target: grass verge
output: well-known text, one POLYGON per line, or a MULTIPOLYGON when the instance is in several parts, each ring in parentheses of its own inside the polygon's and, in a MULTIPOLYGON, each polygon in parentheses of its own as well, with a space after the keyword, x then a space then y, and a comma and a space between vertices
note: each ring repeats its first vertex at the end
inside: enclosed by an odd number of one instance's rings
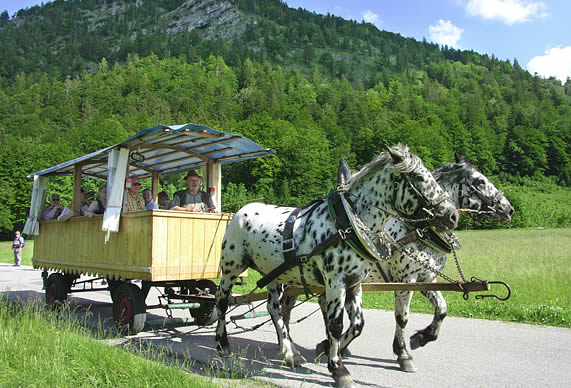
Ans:
POLYGON ((42 301, 38 300, 22 304, 10 302, 0 296, 0 386, 5 387, 79 387, 83 386, 100 387, 214 387, 218 386, 206 378, 190 373, 180 366, 180 360, 174 360, 172 365, 152 361, 162 358, 161 351, 131 344, 125 349, 107 345, 96 340, 104 334, 92 332, 74 318, 75 314, 68 312, 58 313, 46 310, 42 301))

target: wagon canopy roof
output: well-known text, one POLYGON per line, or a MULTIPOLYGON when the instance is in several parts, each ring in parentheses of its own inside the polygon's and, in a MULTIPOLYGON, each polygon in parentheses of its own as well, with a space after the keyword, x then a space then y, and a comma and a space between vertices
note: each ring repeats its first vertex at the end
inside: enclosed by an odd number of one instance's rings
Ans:
POLYGON ((274 150, 264 148, 246 137, 218 131, 204 125, 188 123, 188 124, 170 126, 160 125, 141 130, 136 134, 123 142, 100 150, 32 174, 28 177, 37 175, 52 176, 62 176, 73 175, 75 165, 81 165, 83 175, 106 179, 108 173, 107 168, 107 159, 109 151, 116 148, 128 148, 131 153, 129 175, 135 175, 141 178, 150 177, 154 171, 164 175, 182 172, 203 166, 210 160, 220 164, 231 163, 273 154, 274 150), (140 156, 134 153, 141 154, 145 159, 139 162, 140 156))

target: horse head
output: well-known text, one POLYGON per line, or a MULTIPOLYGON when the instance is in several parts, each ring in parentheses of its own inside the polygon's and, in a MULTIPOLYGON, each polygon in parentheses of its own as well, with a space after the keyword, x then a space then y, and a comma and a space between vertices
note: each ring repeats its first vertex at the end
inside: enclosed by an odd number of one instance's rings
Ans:
MULTIPOLYGON (((456 228, 459 217, 458 211, 454 203, 417 156, 410 152, 408 146, 399 144, 394 147, 387 147, 387 152, 382 153, 374 160, 366 165, 357 173, 352 175, 344 173, 343 176, 350 176, 347 185, 349 191, 361 200, 361 208, 365 209, 374 208, 386 210, 389 214, 409 223, 421 223, 432 227, 439 232, 447 231, 456 228)), ((376 224, 382 223, 382 228, 386 219, 376 224)))
POLYGON ((458 208, 470 210, 479 217, 486 216, 497 222, 506 222, 511 220, 514 210, 511 204, 502 191, 497 188, 482 174, 473 167, 470 163, 463 161, 456 155, 456 163, 446 163, 432 173, 442 187, 451 194, 458 208))

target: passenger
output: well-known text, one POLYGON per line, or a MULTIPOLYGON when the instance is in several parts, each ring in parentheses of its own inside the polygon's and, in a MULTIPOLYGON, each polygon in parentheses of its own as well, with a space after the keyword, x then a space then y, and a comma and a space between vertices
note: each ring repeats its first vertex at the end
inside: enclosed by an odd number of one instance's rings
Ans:
POLYGON ((95 215, 99 215, 104 214, 106 206, 106 192, 107 188, 106 183, 99 187, 97 200, 91 202, 86 212, 87 217, 92 217, 95 215))
MULTIPOLYGON (((80 212, 79 216, 83 216, 86 215, 89 205, 89 194, 87 190, 81 187, 79 199, 80 205, 80 212)), ((57 219, 61 221, 67 220, 72 217, 79 215, 74 213, 71 208, 72 204, 66 206, 59 217, 57 219)))
POLYGON ((144 189, 142 193, 143 198, 145 202, 145 206, 146 210, 150 210, 157 209, 159 208, 152 198, 152 193, 150 189, 144 189))
POLYGON ((169 204, 171 210, 194 212, 215 212, 216 210, 208 193, 198 190, 200 181, 200 177, 194 170, 190 170, 185 177, 187 189, 176 192, 171 203, 169 204))
POLYGON ((58 219, 58 218, 62 213, 64 208, 61 206, 60 199, 60 195, 58 194, 52 194, 50 200, 50 206, 46 208, 45 212, 44 213, 44 220, 53 220, 58 219))
POLYGON ((123 212, 127 212, 142 211, 146 210, 145 207, 145 203, 143 199, 139 194, 140 186, 140 181, 138 177, 132 176, 130 179, 131 183, 128 189, 127 196, 127 200, 123 205, 123 212))
POLYGON ((169 193, 166 191, 161 191, 158 195, 159 209, 169 209, 170 199, 169 193))

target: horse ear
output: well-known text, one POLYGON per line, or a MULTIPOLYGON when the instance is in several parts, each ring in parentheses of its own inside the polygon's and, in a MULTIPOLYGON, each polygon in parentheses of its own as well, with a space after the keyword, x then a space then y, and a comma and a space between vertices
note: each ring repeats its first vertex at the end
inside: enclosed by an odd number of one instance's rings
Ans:
POLYGON ((347 184, 347 182, 351 179, 352 175, 351 171, 348 165, 345 160, 341 157, 339 164, 338 170, 337 181, 338 186, 341 186, 347 184))
POLYGON ((396 164, 402 162, 404 159, 404 157, 401 151, 397 150, 397 149, 386 146, 388 152, 393 160, 393 163, 396 164))
POLYGON ((462 161, 462 159, 460 155, 456 152, 454 154, 455 158, 455 162, 457 163, 461 163, 462 161))

